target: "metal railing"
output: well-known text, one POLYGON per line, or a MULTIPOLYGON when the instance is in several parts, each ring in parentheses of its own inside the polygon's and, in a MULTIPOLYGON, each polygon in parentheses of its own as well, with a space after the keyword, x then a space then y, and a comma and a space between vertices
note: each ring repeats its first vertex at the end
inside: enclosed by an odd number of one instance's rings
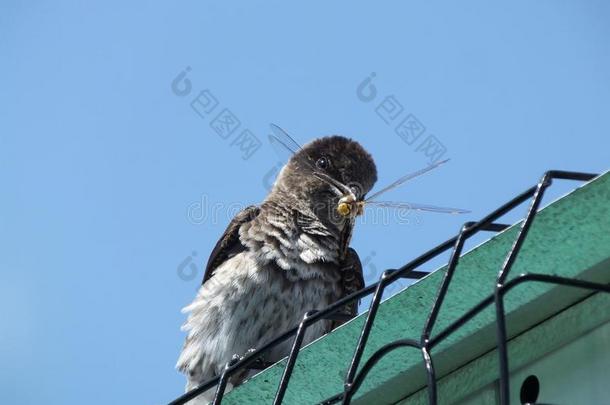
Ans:
POLYGON ((554 179, 589 181, 595 178, 596 174, 562 171, 547 171, 539 183, 520 194, 477 222, 468 222, 463 225, 458 235, 431 249, 400 268, 385 271, 378 282, 348 296, 321 310, 307 312, 298 326, 282 334, 263 346, 241 358, 229 361, 221 375, 211 379, 173 401, 169 405, 181 405, 216 386, 213 404, 221 404, 228 379, 240 370, 253 366, 262 354, 291 337, 295 337, 273 403, 275 405, 282 403, 307 328, 321 320, 328 319, 346 305, 369 295, 373 296, 361 333, 345 378, 343 391, 321 402, 320 404, 349 404, 371 369, 384 356, 396 349, 403 347, 411 347, 421 352, 426 371, 428 400, 431 405, 437 405, 437 383, 432 353, 432 349, 483 310, 491 305, 495 305, 496 321, 496 337, 499 359, 499 399, 501 405, 509 405, 509 365, 507 353, 507 337, 504 304, 504 296, 515 287, 527 282, 539 282, 572 287, 593 291, 610 293, 610 285, 544 274, 522 274, 506 282, 507 277, 519 253, 540 205, 543 195, 554 179), (456 268, 466 240, 481 231, 501 232, 510 226, 493 222, 531 198, 531 203, 515 240, 497 276, 493 292, 457 319, 433 336, 431 334, 456 268), (385 288, 401 278, 420 278, 428 273, 415 270, 420 266, 453 247, 448 265, 421 335, 418 339, 400 339, 387 344, 374 352, 362 367, 358 370, 385 288))

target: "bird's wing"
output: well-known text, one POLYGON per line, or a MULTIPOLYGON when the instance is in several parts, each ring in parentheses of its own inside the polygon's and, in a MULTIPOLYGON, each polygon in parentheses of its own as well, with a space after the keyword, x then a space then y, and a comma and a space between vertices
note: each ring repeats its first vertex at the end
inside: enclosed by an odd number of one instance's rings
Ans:
POLYGON ((252 221, 260 213, 260 208, 253 205, 247 207, 235 215, 223 234, 216 244, 209 257, 206 267, 202 284, 206 282, 213 274, 214 270, 225 261, 236 254, 246 249, 239 240, 239 229, 242 224, 252 221))
MULTIPOLYGON (((362 265, 358 255, 354 249, 350 247, 347 249, 346 256, 341 267, 341 282, 343 289, 343 293, 341 299, 365 287, 362 265)), ((332 324, 331 330, 354 318, 358 313, 359 299, 347 305, 338 312, 336 317, 332 324)))

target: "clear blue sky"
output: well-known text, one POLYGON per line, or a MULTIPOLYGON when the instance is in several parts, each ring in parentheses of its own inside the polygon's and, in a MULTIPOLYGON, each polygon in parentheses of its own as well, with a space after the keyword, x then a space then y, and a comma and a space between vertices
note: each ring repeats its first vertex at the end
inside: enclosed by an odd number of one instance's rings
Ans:
POLYGON ((610 151, 610 6, 604 1, 519 1, 494 7, 486 2, 447 2, 433 6, 425 2, 320 2, 303 4, 203 2, 145 2, 5 1, 0 5, 0 178, 3 192, 0 201, 0 404, 162 404, 183 391, 183 378, 173 368, 183 339, 180 309, 194 297, 205 259, 236 206, 262 201, 266 193, 263 180, 278 160, 266 140, 269 122, 279 123, 302 142, 334 132, 357 138, 377 160, 380 184, 426 165, 429 160, 417 146, 433 134, 452 160, 449 164, 386 197, 393 199, 469 208, 474 212, 465 216, 422 214, 409 223, 359 224, 353 243, 363 259, 370 256, 366 272, 369 283, 384 268, 397 267, 456 232, 464 220, 476 219, 534 183, 547 168, 602 172, 608 168, 610 151), (393 129, 411 113, 426 129, 410 146, 393 129), (226 107, 242 123, 224 140, 209 124, 226 107), (236 138, 246 128, 264 144, 245 161, 236 138), (189 105, 206 88, 219 104, 201 118, 189 105), (188 65, 192 93, 179 97, 172 89, 172 81, 188 65), (367 103, 357 96, 357 87, 374 71, 375 98, 367 103), (379 105, 390 96, 401 105, 387 116, 388 104, 379 105), (191 280, 183 280, 193 263, 198 274, 191 280))

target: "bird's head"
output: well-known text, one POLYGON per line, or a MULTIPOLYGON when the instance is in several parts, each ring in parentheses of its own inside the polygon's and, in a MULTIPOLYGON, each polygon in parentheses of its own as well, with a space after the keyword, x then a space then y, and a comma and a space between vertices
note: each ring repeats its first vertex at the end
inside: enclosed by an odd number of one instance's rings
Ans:
POLYGON ((376 166, 371 156, 357 141, 341 136, 330 136, 317 139, 306 145, 293 156, 282 170, 275 184, 274 192, 278 192, 289 198, 297 207, 305 207, 312 212, 324 223, 334 225, 341 229, 344 222, 352 220, 358 211, 354 209, 347 211, 338 210, 341 201, 355 202, 362 201, 365 195, 370 191, 377 179, 376 166))

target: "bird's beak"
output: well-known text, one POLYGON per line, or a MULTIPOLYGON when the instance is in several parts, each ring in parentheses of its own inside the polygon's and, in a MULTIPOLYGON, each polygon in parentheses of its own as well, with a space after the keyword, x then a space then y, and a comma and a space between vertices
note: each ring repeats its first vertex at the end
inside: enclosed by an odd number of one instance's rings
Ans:
POLYGON ((323 173, 319 172, 314 172, 314 176, 330 185, 334 193, 340 198, 337 207, 337 211, 341 216, 353 219, 357 216, 363 214, 363 199, 358 200, 350 188, 342 183, 323 173))
POLYGON ((314 172, 313 175, 317 178, 325 182, 330 185, 332 190, 336 195, 340 197, 344 197, 348 195, 353 195, 353 194, 349 187, 336 180, 329 176, 324 173, 318 172, 314 172))

